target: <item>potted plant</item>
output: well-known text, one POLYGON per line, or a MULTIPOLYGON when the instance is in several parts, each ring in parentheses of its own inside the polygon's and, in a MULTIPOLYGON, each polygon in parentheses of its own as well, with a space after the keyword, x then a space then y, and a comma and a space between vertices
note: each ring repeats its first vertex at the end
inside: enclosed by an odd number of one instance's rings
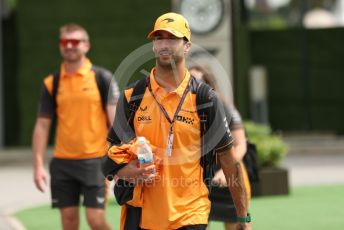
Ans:
POLYGON ((273 134, 271 128, 267 125, 258 124, 253 122, 245 122, 245 129, 247 133, 248 140, 256 145, 258 160, 258 168, 259 180, 251 183, 252 191, 252 196, 274 195, 287 194, 289 193, 288 176, 288 171, 285 169, 280 167, 280 163, 286 154, 288 150, 287 146, 279 135, 273 134))

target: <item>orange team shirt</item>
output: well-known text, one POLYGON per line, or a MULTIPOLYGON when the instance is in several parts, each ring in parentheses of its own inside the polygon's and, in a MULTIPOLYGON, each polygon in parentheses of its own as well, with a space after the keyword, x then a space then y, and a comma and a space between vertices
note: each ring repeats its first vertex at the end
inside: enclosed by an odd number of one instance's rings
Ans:
MULTIPOLYGON (((208 198, 208 190, 202 179, 203 170, 200 164, 200 128, 199 119, 196 108, 196 94, 188 93, 183 104, 173 127, 174 138, 172 155, 169 158, 166 153, 166 147, 170 124, 167 120, 147 88, 141 103, 135 115, 134 125, 136 136, 143 136, 147 138, 151 144, 157 147, 157 152, 155 153, 162 161, 161 169, 159 169, 160 177, 150 185, 143 186, 143 200, 141 222, 141 228, 146 229, 176 229, 186 225, 207 224, 210 210, 210 202, 208 198)), ((158 85, 154 78, 154 74, 155 70, 153 69, 150 76, 152 90, 158 101, 166 110, 171 120, 191 77, 187 71, 186 76, 178 88, 173 91, 168 93, 158 85)), ((124 91, 128 102, 133 91, 133 89, 124 91)))
MULTIPOLYGON (((106 137, 108 129, 107 126, 107 118, 102 106, 101 96, 99 92, 91 62, 87 59, 83 66, 74 74, 67 74, 63 64, 61 65, 58 89, 56 98, 57 104, 56 112, 57 116, 57 127, 54 153, 54 157, 66 159, 86 159, 100 157, 106 153, 107 147, 106 137)), ((45 116, 50 117, 54 115, 53 101, 52 97, 53 85, 53 75, 50 75, 44 79, 41 96, 39 116, 45 116)))

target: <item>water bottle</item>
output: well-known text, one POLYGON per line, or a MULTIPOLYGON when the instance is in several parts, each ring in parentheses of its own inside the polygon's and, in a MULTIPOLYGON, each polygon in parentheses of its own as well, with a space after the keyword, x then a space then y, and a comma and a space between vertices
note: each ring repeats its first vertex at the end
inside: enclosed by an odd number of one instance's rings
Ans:
POLYGON ((154 164, 153 154, 151 149, 150 147, 147 143, 145 137, 138 137, 138 150, 137 155, 140 169, 141 168, 145 168, 149 166, 154 164))

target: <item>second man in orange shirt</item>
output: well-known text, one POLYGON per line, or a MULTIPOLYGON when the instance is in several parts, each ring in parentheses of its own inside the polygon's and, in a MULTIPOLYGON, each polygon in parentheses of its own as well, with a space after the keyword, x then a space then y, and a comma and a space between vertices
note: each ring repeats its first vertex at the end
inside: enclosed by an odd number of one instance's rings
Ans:
POLYGON ((79 201, 82 194, 83 203, 86 207, 86 218, 91 229, 110 229, 105 219, 104 209, 106 200, 105 181, 101 171, 101 159, 107 151, 106 135, 108 128, 113 120, 118 96, 118 90, 116 82, 112 78, 112 73, 102 68, 94 66, 86 56, 90 46, 88 33, 82 26, 75 24, 68 24, 60 28, 60 50, 63 61, 60 70, 46 77, 43 82, 40 99, 38 115, 34 129, 32 142, 34 157, 34 181, 38 189, 43 192, 45 190, 44 185, 48 179, 48 175, 44 167, 44 159, 52 117, 56 117, 57 126, 54 152, 54 156, 50 164, 52 207, 60 209, 62 225, 63 229, 79 229, 79 201))

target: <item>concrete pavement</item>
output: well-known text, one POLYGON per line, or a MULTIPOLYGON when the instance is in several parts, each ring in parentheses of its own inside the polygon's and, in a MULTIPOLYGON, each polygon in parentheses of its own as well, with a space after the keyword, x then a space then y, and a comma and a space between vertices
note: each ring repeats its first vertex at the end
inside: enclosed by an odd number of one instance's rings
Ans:
POLYGON ((16 220, 15 218, 11 218, 13 213, 19 210, 31 207, 48 202, 49 200, 49 190, 44 195, 36 190, 33 183, 32 164, 32 159, 30 149, 8 149, 6 150, 0 150, 0 180, 2 184, 0 200, 0 229, 5 230, 18 230, 23 229, 20 224, 16 220))
POLYGON ((289 181, 291 186, 316 185, 344 184, 344 137, 335 136, 330 134, 326 135, 308 134, 306 135, 298 135, 284 136, 284 140, 289 147, 289 153, 283 161, 281 165, 289 169, 289 181))

